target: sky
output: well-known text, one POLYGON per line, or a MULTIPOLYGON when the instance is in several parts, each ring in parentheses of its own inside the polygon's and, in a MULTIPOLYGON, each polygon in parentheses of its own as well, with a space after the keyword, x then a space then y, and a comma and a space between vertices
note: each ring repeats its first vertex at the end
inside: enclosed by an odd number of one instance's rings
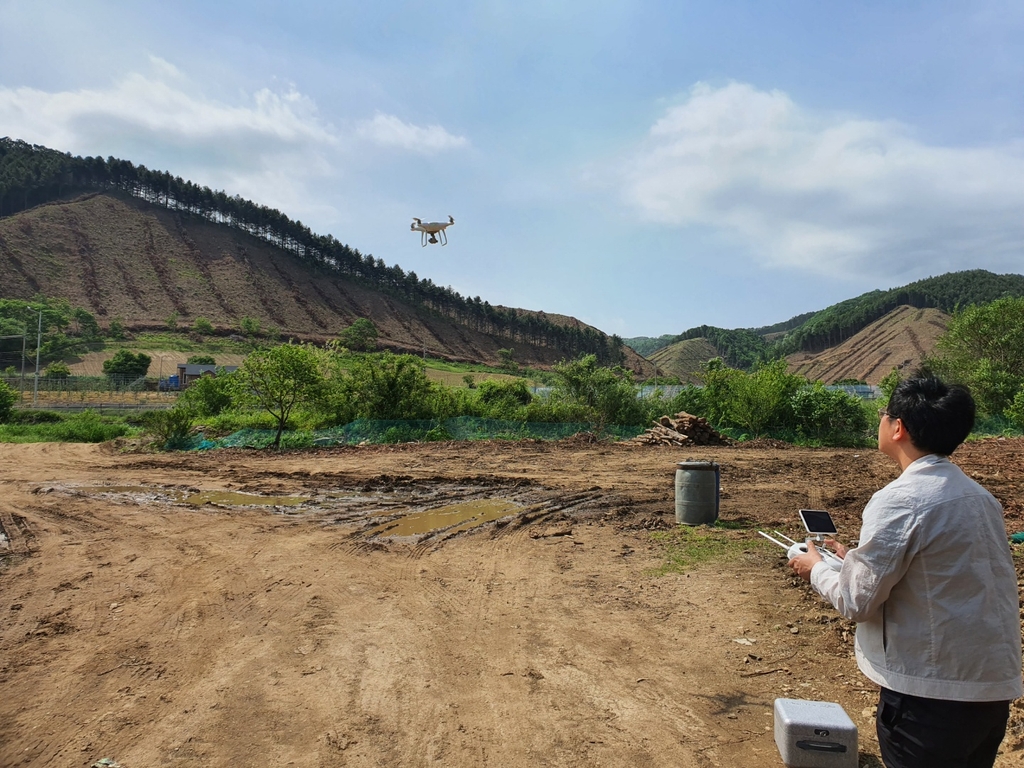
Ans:
POLYGON ((672 335, 703 323, 728 328, 763 327, 871 291, 966 268, 1024 274, 1024 4, 1018 0, 862 2, 685 0, 317 2, 0 0, 0 134, 78 155, 119 157, 266 205, 377 258, 489 303, 570 315, 620 337, 672 335), (410 219, 447 220, 449 244, 421 246, 410 219))

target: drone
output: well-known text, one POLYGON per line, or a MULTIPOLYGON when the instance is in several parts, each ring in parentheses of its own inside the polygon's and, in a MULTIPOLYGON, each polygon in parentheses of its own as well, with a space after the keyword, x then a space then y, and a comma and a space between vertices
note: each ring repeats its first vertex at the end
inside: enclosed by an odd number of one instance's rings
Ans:
POLYGON ((453 217, 449 215, 447 223, 437 222, 431 222, 423 223, 420 218, 413 217, 413 222, 410 227, 411 231, 419 231, 421 234, 421 247, 426 246, 428 243, 433 244, 440 243, 442 246, 447 244, 447 240, 445 229, 455 223, 453 217))

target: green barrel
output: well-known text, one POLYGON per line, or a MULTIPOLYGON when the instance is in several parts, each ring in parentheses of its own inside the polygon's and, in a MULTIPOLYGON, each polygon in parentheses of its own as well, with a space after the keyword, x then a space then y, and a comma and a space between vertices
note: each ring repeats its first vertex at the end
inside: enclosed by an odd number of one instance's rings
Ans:
POLYGON ((677 523, 691 525, 712 524, 718 519, 720 491, 720 468, 717 463, 700 461, 678 462, 675 480, 675 506, 677 523))

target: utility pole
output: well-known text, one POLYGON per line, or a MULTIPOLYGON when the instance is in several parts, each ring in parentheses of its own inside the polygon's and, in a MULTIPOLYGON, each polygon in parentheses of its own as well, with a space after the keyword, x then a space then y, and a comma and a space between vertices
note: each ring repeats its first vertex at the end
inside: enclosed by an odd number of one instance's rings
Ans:
POLYGON ((35 371, 33 402, 33 409, 37 406, 39 376, 40 374, 39 370, 40 360, 41 336, 42 311, 40 308, 39 312, 37 338, 37 345, 35 371))
POLYGON ((23 402, 25 395, 25 371, 27 334, 27 323, 24 323, 22 336, 23 344, 21 367, 21 383, 19 395, 19 402, 23 402))

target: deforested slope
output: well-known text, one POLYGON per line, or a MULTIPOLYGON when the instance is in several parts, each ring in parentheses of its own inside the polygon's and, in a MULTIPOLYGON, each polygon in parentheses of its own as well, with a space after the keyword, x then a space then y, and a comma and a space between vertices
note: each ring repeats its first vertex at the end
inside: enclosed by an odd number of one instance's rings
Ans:
POLYGON ((496 361, 495 350, 515 348, 517 363, 543 366, 562 359, 593 353, 601 363, 623 364, 639 372, 647 363, 620 342, 589 325, 527 310, 496 307, 478 297, 466 297, 348 245, 329 234, 318 234, 283 212, 124 159, 75 156, 15 139, 0 139, 0 298, 28 299, 36 295, 66 299, 95 315, 103 326, 116 318, 129 330, 187 323, 202 316, 223 333, 239 321, 290 336, 329 337, 359 317, 374 321, 384 347, 489 363, 496 361))
MULTIPOLYGON (((522 326, 498 328, 505 315, 496 314, 487 329, 478 318, 439 309, 403 299, 399 290, 387 293, 364 281, 309 264, 267 241, 196 215, 176 211, 116 192, 98 192, 40 205, 0 219, 0 298, 30 299, 33 295, 62 298, 93 313, 103 327, 116 318, 132 331, 166 329, 171 318, 181 327, 188 327, 199 317, 207 319, 220 334, 237 333, 244 317, 256 321, 264 331, 275 330, 286 338, 330 339, 360 318, 369 318, 377 327, 382 348, 457 360, 499 364, 498 349, 513 347, 517 363, 547 366, 574 354, 574 350, 543 342, 544 323, 566 325, 573 334, 604 338, 600 332, 572 319, 554 315, 522 326), (533 338, 523 333, 536 327, 533 338)), ((647 362, 625 347, 622 362, 637 371, 647 362)))
POLYGON ((695 338, 676 342, 666 347, 661 348, 650 354, 648 359, 657 365, 659 372, 669 375, 676 376, 684 383, 699 382, 701 378, 701 366, 709 360, 720 356, 719 351, 705 338, 695 338))
POLYGON ((801 352, 788 355, 789 370, 812 380, 821 380, 827 384, 846 379, 854 379, 875 385, 894 368, 910 371, 917 367, 925 357, 934 351, 937 340, 946 329, 949 319, 947 314, 935 308, 916 308, 904 305, 896 308, 840 344, 817 353, 801 352))

